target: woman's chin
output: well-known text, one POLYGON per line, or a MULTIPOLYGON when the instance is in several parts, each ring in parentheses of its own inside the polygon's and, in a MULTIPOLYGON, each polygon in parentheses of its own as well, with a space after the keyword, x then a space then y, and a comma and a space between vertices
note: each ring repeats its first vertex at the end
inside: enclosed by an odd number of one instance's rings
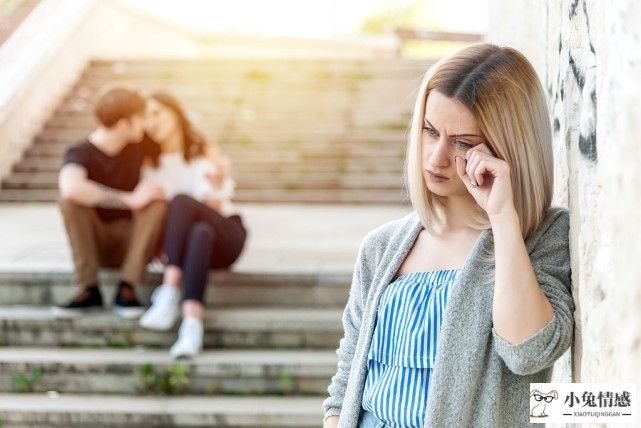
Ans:
POLYGON ((429 180, 427 180, 425 184, 428 190, 432 193, 436 194, 440 196, 448 196, 451 194, 451 190, 449 189, 448 184, 447 182, 443 183, 433 183, 429 180))

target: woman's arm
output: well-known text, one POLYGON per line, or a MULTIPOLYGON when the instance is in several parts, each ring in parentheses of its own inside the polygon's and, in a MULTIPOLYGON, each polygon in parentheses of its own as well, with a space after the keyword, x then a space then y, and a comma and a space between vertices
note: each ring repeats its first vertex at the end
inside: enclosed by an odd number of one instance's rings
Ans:
POLYGON ((498 334, 511 343, 520 342, 542 328, 552 319, 553 313, 552 307, 539 285, 532 266, 521 232, 519 219, 515 211, 510 212, 497 218, 491 218, 492 230, 494 237, 496 262, 494 298, 493 303, 493 323, 498 334))
POLYGON ((521 234, 517 214, 491 219, 495 246, 496 268, 493 307, 493 334, 497 351, 515 374, 535 373, 550 366, 571 345, 574 323, 574 304, 571 292, 571 273, 569 247, 569 215, 565 212, 558 216, 539 240, 531 256, 529 255, 521 234))
POLYGON ((475 200, 487 213, 491 223, 495 250, 495 284, 493 300, 493 335, 496 350, 511 370, 517 374, 535 373, 551 365, 571 344, 573 333, 573 318, 574 304, 571 293, 569 242, 569 217, 566 210, 558 216, 538 240, 531 256, 523 239, 518 215, 515 208, 508 162, 496 157, 488 145, 483 143, 468 150, 465 157, 455 156, 457 173, 475 200))

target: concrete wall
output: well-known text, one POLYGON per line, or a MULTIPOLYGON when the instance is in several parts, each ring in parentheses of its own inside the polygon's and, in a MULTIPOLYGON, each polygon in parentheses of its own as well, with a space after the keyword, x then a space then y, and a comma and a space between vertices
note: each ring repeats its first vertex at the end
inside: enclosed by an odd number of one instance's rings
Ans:
POLYGON ((88 0, 81 3, 70 0, 55 1, 44 0, 35 8, 20 27, 0 47, 0 129, 0 179, 6 175, 44 123, 82 71, 86 61, 86 56, 77 54, 85 40, 72 37, 80 26, 83 18, 94 5, 95 0, 88 0))
POLYGON ((637 0, 619 0, 611 2, 595 0, 544 0, 533 2, 522 0, 491 0, 489 41, 518 48, 532 60, 547 90, 553 116, 555 155, 555 203, 569 207, 571 212, 571 245, 574 293, 578 308, 576 314, 577 327, 571 365, 567 359, 558 363, 554 374, 561 380, 571 379, 575 382, 637 382, 637 391, 641 386, 641 188, 641 145, 638 139, 641 127, 641 3, 637 0))

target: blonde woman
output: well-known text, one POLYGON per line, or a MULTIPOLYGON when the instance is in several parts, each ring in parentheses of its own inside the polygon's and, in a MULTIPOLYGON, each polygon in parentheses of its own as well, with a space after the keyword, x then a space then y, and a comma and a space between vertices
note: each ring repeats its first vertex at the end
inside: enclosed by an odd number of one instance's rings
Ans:
POLYGON ((573 336, 573 310, 569 245, 569 216, 566 208, 552 207, 553 165, 550 119, 544 92, 531 64, 518 50, 487 44, 469 46, 434 65, 424 77, 415 106, 406 159, 406 182, 414 212, 369 231, 360 246, 348 302, 343 315, 345 334, 338 347, 339 365, 328 389, 329 397, 324 401, 325 427, 522 427, 529 426, 529 382, 549 382, 553 364, 570 346, 573 336))

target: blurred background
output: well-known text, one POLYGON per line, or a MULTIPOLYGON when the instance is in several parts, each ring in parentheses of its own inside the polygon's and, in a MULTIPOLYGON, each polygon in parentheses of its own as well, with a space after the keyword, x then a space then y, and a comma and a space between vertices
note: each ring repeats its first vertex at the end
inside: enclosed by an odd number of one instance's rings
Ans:
MULTIPOLYGON (((641 270, 641 232, 639 192, 641 154, 636 143, 641 114, 641 5, 638 1, 558 0, 293 1, 45 0, 0 0, 0 338, 0 426, 116 426, 123 427, 188 426, 320 426, 327 385, 336 368, 335 349, 342 334, 341 317, 359 244, 368 231, 412 211, 404 189, 403 168, 408 127, 418 85, 431 64, 459 48, 482 40, 517 47, 533 62, 548 96, 555 150, 555 204, 571 209, 571 243, 576 329, 574 346, 555 364, 555 382, 641 382, 641 270), (145 91, 167 90, 182 102, 195 126, 230 157, 236 186, 235 198, 250 231, 247 247, 232 270, 211 272, 207 297, 206 352, 190 363, 171 363, 166 351, 174 336, 144 331, 109 314, 70 321, 53 320, 49 306, 64 301, 74 289, 71 258, 58 208, 57 175, 64 151, 94 128, 92 106, 100 89, 117 82, 145 91)), ((151 268, 144 296, 160 281, 158 271, 151 268)), ((103 271, 104 286, 113 293, 114 271, 103 271)))

